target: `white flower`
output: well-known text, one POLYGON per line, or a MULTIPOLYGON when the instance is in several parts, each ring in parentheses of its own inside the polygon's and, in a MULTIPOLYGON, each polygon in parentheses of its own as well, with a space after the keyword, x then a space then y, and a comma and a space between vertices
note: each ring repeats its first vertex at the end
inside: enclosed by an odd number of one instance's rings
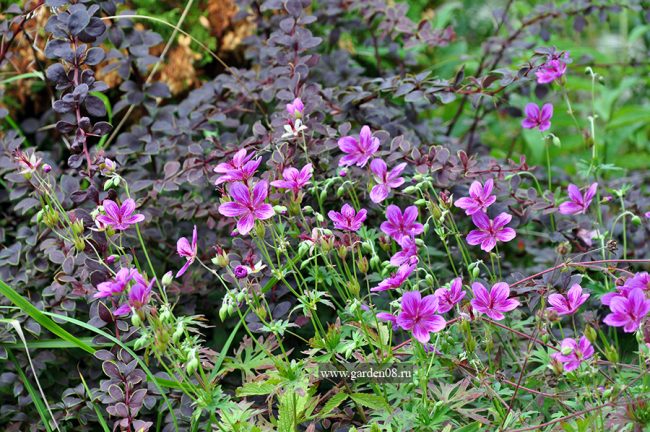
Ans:
POLYGON ((300 119, 296 119, 293 125, 290 124, 284 125, 285 132, 282 136, 282 138, 289 139, 293 138, 298 137, 301 132, 307 130, 307 128, 300 119))

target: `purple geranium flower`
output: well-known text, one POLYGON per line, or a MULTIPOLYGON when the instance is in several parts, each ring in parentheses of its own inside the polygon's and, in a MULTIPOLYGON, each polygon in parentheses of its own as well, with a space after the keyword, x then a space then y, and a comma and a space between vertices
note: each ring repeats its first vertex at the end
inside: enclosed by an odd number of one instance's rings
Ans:
POLYGON ((331 211, 328 212, 328 216, 334 223, 334 228, 350 231, 358 231, 361 227, 367 216, 367 211, 363 208, 357 213, 353 207, 346 203, 342 206, 341 212, 331 211))
POLYGON ((215 173, 222 174, 215 182, 216 185, 229 182, 247 182, 248 179, 252 178, 255 172, 261 163, 261 158, 259 158, 252 160, 254 153, 248 154, 247 153, 246 149, 241 149, 235 154, 230 162, 221 163, 213 170, 215 173))
POLYGON ((380 143, 378 138, 373 137, 370 128, 367 126, 363 126, 358 139, 351 136, 347 136, 343 137, 338 140, 338 146, 346 155, 339 162, 339 166, 349 166, 354 165, 362 167, 366 165, 368 161, 374 154, 378 150, 380 143))
POLYGON ((403 249, 392 256, 390 260, 390 264, 394 266, 399 266, 414 259, 417 260, 417 254, 418 252, 416 243, 414 238, 410 237, 403 237, 400 245, 403 249))
POLYGON ((382 313, 378 313, 376 316, 379 320, 389 322, 393 323, 392 324, 393 330, 396 329, 397 325, 397 317, 394 315, 389 313, 383 312, 382 313))
POLYGON ((640 289, 632 289, 626 297, 621 295, 611 298, 609 306, 612 312, 605 317, 604 323, 613 327, 623 327, 624 331, 628 333, 632 333, 638 329, 645 316, 650 310, 650 300, 646 299, 644 292, 640 289))
POLYGON ((596 194, 598 183, 594 183, 585 191, 584 195, 580 193, 580 191, 576 185, 572 184, 568 185, 568 195, 570 200, 559 205, 559 213, 567 215, 580 214, 584 214, 587 210, 596 194))
POLYGON ((575 339, 565 338, 561 343, 561 351, 556 353, 551 354, 551 357, 562 363, 565 371, 569 372, 578 368, 582 362, 592 357, 594 353, 594 348, 586 337, 582 336, 578 343, 575 339))
POLYGON ((297 196, 300 190, 309 182, 312 177, 313 168, 311 163, 305 165, 299 172, 296 168, 290 167, 286 168, 283 172, 283 180, 278 180, 271 182, 271 185, 283 189, 291 189, 294 195, 297 196))
POLYGON ((378 286, 371 289, 372 292, 377 292, 395 289, 401 286, 409 277, 413 272, 417 266, 417 262, 414 263, 408 262, 399 266, 396 272, 381 282, 380 282, 378 286))
POLYGON ((181 269, 177 272, 176 276, 177 278, 183 275, 196 258, 198 253, 197 240, 197 228, 195 224, 193 231, 192 242, 191 245, 187 238, 183 237, 179 238, 177 242, 177 252, 180 257, 185 257, 187 261, 181 269))
POLYGON ((268 193, 268 183, 265 181, 261 181, 253 187, 252 194, 247 186, 239 182, 233 183, 229 191, 233 201, 224 203, 219 206, 218 211, 223 215, 229 217, 239 217, 237 224, 237 229, 241 235, 245 235, 249 233, 254 226, 255 220, 264 220, 273 217, 275 213, 273 207, 269 204, 264 202, 268 193))
POLYGON ((552 294, 548 297, 548 301, 552 306, 547 309, 554 311, 560 315, 573 315, 578 309, 590 296, 590 294, 583 294, 583 289, 579 284, 575 284, 567 291, 566 297, 560 294, 552 294))
POLYGON ((466 238, 469 245, 481 245, 481 249, 489 253, 496 245, 498 241, 507 242, 513 239, 516 235, 515 229, 504 227, 511 221, 512 216, 506 213, 499 214, 494 220, 490 220, 488 216, 482 212, 472 214, 472 220, 478 229, 470 232, 466 238))
POLYGON ((479 181, 474 181, 469 188, 469 197, 464 197, 457 200, 454 204, 455 206, 465 210, 466 214, 470 216, 478 212, 486 212, 488 207, 496 201, 496 196, 491 195, 494 184, 492 179, 488 179, 483 186, 479 181))
POLYGON ((466 294, 462 288, 462 279, 459 277, 453 280, 449 289, 443 287, 436 290, 435 293, 438 299, 439 305, 439 313, 445 313, 449 311, 458 303, 464 298, 466 294))
MULTIPOLYGON (((546 84, 560 78, 565 74, 567 67, 566 63, 560 59, 556 58, 551 60, 540 66, 538 70, 535 72, 538 84, 546 84)), ((568 59, 568 53, 565 53, 564 59, 568 59)))
POLYGON ((295 118, 301 118, 303 114, 304 110, 304 105, 301 99, 299 98, 295 98, 292 103, 286 104, 286 109, 289 114, 295 118))
POLYGON ((526 117, 522 122, 522 127, 528 129, 539 128, 540 131, 544 131, 550 128, 551 124, 550 121, 553 115, 553 105, 549 103, 543 105, 541 111, 537 104, 531 103, 526 105, 525 110, 526 117))
POLYGON ((137 271, 131 268, 121 268, 112 280, 106 281, 97 285, 98 292, 94 294, 94 298, 103 298, 122 293, 125 289, 130 281, 133 279, 134 275, 137 271))
POLYGON ((102 224, 110 226, 116 230, 127 230, 130 226, 142 221, 146 218, 141 214, 134 214, 136 205, 134 200, 129 198, 123 202, 120 207, 116 202, 107 199, 103 201, 103 207, 106 214, 102 215, 98 215, 96 219, 102 224))
POLYGON ((249 273, 248 269, 245 266, 241 265, 237 265, 234 270, 234 274, 238 279, 242 279, 247 277, 249 273))
POLYGON ((647 272, 639 272, 625 282, 624 286, 630 289, 640 289, 647 293, 650 293, 650 274, 647 272))
POLYGON ((113 313, 116 316, 123 316, 128 314, 132 309, 138 311, 142 309, 149 301, 151 295, 152 287, 155 281, 155 278, 148 282, 137 272, 134 276, 135 282, 129 290, 127 298, 128 302, 118 307, 113 313))
POLYGON ((406 238, 415 236, 421 234, 424 230, 424 226, 416 221, 418 217, 418 210, 416 206, 410 206, 405 209, 403 213, 400 208, 395 205, 389 205, 386 212, 387 221, 383 222, 380 227, 383 232, 400 243, 406 238))
POLYGON ((513 310, 521 304, 518 300, 509 298, 510 290, 508 283, 501 282, 494 284, 489 292, 481 283, 475 282, 472 286, 474 297, 470 302, 476 312, 484 313, 494 320, 500 320, 504 319, 503 312, 508 312, 513 310))
POLYGON ((369 166, 377 183, 372 189, 370 193, 371 200, 376 203, 380 203, 387 198, 391 190, 400 186, 404 183, 405 179, 400 176, 406 166, 406 163, 402 163, 396 166, 389 172, 386 163, 381 159, 374 159, 369 166))
POLYGON ((421 343, 426 343, 430 341, 430 332, 439 332, 446 326, 446 322, 444 318, 436 314, 438 310, 438 298, 434 295, 429 295, 422 298, 420 292, 416 291, 411 291, 403 294, 401 302, 401 311, 397 317, 396 323, 403 329, 412 331, 413 336, 421 343))

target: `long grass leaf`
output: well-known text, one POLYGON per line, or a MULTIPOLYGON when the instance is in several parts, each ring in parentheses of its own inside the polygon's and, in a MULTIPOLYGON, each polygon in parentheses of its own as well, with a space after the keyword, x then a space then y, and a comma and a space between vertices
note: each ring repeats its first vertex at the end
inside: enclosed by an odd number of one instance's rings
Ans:
POLYGON ((73 344, 77 347, 91 354, 95 354, 95 350, 90 346, 68 332, 51 319, 47 317, 44 313, 31 304, 31 302, 25 298, 0 279, 0 293, 7 297, 10 301, 42 326, 60 338, 73 344))
POLYGON ((178 430, 177 420, 174 413, 173 408, 169 400, 165 395, 161 385, 142 359, 124 343, 110 334, 89 324, 71 317, 50 312, 42 312, 51 317, 65 321, 109 339, 131 355, 137 362, 139 366, 145 373, 149 379, 156 387, 167 406, 171 415, 174 426, 178 430))

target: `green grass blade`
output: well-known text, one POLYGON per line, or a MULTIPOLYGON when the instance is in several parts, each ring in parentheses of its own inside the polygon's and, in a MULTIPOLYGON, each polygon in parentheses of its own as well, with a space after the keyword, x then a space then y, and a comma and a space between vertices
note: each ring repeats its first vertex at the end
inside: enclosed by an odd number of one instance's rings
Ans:
POLYGON ((78 338, 74 336, 64 329, 51 319, 47 317, 44 313, 31 304, 31 302, 25 298, 0 279, 0 293, 9 299, 10 301, 42 326, 60 338, 93 355, 97 351, 78 338))
POLYGON ((83 386, 85 390, 89 397, 90 402, 98 418, 98 420, 101 425, 104 432, 111 432, 111 430, 106 422, 100 409, 94 402, 92 393, 90 389, 87 385, 82 373, 78 370, 79 375, 83 386))
MULTIPOLYGON (((30 349, 64 349, 79 348, 76 344, 65 340, 57 339, 48 339, 44 340, 39 340, 27 341, 27 344, 30 349)), ((114 345, 111 343, 99 343, 93 342, 93 337, 80 337, 79 340, 96 349, 109 348, 114 345)), ((13 343, 7 342, 0 342, 0 346, 10 349, 21 349, 23 345, 17 342, 13 343)), ((132 346, 135 341, 131 341, 126 344, 132 346)))
POLYGON ((48 432, 53 432, 53 431, 50 425, 50 416, 40 395, 32 385, 19 364, 12 351, 8 349, 7 351, 8 357, 15 365, 16 370, 34 404, 45 427, 48 432))
POLYGON ((112 335, 85 322, 70 317, 49 312, 43 312, 45 315, 65 321, 109 339, 127 352, 135 359, 142 370, 144 371, 148 378, 156 387, 167 406, 171 415, 174 426, 178 431, 178 424, 171 404, 158 381, 142 359, 124 343, 112 335))

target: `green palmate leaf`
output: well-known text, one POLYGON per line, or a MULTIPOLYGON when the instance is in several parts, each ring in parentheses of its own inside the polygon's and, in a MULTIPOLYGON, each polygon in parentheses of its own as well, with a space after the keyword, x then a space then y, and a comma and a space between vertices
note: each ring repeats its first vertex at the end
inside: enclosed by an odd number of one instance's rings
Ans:
POLYGON ((264 395, 268 395, 274 392, 277 388, 277 383, 274 383, 267 381, 263 382, 252 382, 244 384, 243 386, 237 389, 236 394, 238 396, 249 396, 264 395))
POLYGON ((382 397, 375 394, 357 393, 352 393, 350 396, 355 402, 367 408, 380 410, 385 409, 391 409, 386 402, 382 397))
POLYGON ((44 313, 32 305, 30 301, 26 299, 3 281, 0 280, 0 293, 9 299, 15 305, 37 322, 42 326, 60 338, 85 351, 93 355, 96 350, 64 329, 51 319, 47 317, 44 313))
POLYGON ((327 401, 327 403, 323 407, 318 414, 322 418, 323 418, 342 403, 342 402, 346 400, 348 396, 346 393, 337 393, 327 401))

